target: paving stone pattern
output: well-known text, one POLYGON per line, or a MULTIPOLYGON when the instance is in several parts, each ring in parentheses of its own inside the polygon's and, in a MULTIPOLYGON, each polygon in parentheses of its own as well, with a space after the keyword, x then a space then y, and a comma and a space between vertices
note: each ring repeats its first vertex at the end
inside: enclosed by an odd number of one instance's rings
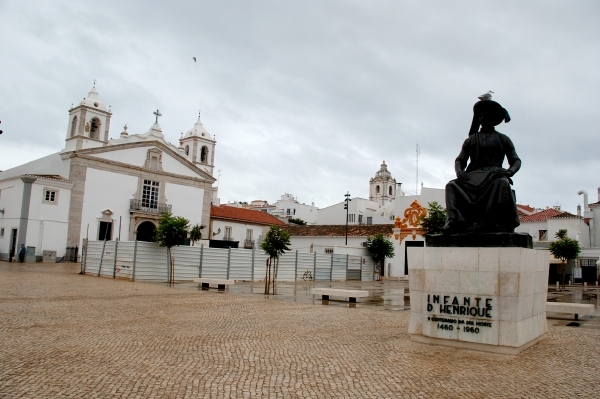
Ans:
POLYGON ((140 283, 77 275, 77 265, 22 265, 0 262, 0 398, 248 398, 598 398, 600 391, 600 330, 551 326, 547 340, 515 356, 492 355, 413 343, 407 334, 409 312, 378 311, 373 307, 351 308, 266 299, 262 296, 237 295, 227 292, 182 290, 157 284, 140 283))

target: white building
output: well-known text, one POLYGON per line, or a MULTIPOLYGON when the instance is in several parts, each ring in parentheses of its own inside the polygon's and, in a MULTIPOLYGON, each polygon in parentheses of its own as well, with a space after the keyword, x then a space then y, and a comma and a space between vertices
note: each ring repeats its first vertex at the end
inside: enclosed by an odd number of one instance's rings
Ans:
POLYGON ((210 244, 211 247, 223 247, 244 248, 249 249, 258 248, 258 243, 261 236, 267 233, 270 227, 274 225, 285 226, 285 223, 268 213, 259 211, 225 205, 212 206, 209 232, 210 244))
POLYGON ((141 240, 150 240, 161 214, 165 211, 187 218, 193 224, 209 225, 211 206, 215 147, 216 141, 204 128, 199 118, 192 128, 181 138, 179 147, 167 142, 158 123, 159 112, 155 111, 156 121, 146 133, 130 135, 126 126, 119 138, 109 140, 109 130, 112 111, 100 99, 94 86, 85 99, 70 109, 64 150, 0 173, 0 249, 0 257, 5 258, 22 243, 31 248, 39 260, 44 250, 55 251, 58 258, 64 256, 66 247, 81 247, 83 239, 132 240, 136 237, 141 240))

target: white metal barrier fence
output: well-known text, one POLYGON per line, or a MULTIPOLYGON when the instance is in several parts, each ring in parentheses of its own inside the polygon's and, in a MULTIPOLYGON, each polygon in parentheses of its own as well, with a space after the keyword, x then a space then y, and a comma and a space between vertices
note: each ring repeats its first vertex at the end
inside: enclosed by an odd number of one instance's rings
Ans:
MULTIPOLYGON (((136 241, 88 241, 82 257, 84 274, 116 278, 123 278, 131 280, 169 282, 169 261, 166 248, 155 243, 136 241)), ((171 248, 175 282, 191 281, 195 278, 201 277, 251 281, 260 281, 265 279, 267 255, 261 250, 232 248, 228 249, 214 248, 202 246, 179 246, 171 248)), ((276 281, 293 281, 311 278, 318 281, 340 281, 351 280, 372 281, 374 269, 372 260, 364 257, 352 255, 305 253, 290 251, 279 257, 276 281)))

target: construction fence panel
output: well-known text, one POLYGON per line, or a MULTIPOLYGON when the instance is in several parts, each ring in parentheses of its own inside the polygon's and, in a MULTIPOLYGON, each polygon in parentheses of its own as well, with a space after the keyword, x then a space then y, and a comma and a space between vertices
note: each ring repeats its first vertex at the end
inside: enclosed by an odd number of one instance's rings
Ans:
POLYGON ((331 269, 332 255, 324 254, 316 254, 316 263, 314 279, 316 281, 331 281, 331 269))
POLYGON ((279 257, 277 269, 276 281, 295 281, 296 259, 296 252, 295 251, 291 252, 287 252, 279 257))
POLYGON ((255 252, 254 273, 254 281, 264 281, 266 273, 266 263, 268 256, 264 251, 260 250, 255 252))
POLYGON ((230 262, 229 279, 245 281, 252 281, 252 263, 253 253, 256 250, 247 249, 231 248, 230 262))
POLYGON ((332 281, 345 281, 347 272, 346 273, 347 254, 332 254, 333 260, 332 281))
POLYGON ((204 247, 202 263, 202 273, 201 277, 207 278, 227 279, 227 273, 229 250, 227 249, 204 247))
POLYGON ((361 281, 361 274, 362 256, 350 255, 349 254, 348 261, 347 275, 346 280, 356 280, 361 281))
POLYGON ((168 277, 167 251, 166 247, 162 247, 157 243, 138 241, 137 246, 135 268, 135 281, 145 281, 168 282, 168 277))
POLYGON ((117 249, 117 258, 115 270, 115 277, 118 278, 131 280, 133 271, 133 260, 134 256, 135 242, 127 241, 119 241, 117 249))
POLYGON ((88 241, 87 247, 87 251, 85 255, 85 274, 94 275, 98 275, 101 260, 103 252, 103 241, 88 241))
POLYGON ((177 246, 171 248, 172 257, 173 257, 174 278, 175 282, 194 281, 192 280, 199 277, 200 258, 201 250, 200 246, 177 246))
POLYGON ((299 252, 298 255, 297 276, 297 280, 305 280, 314 279, 314 260, 315 258, 313 253, 303 253, 299 252))
POLYGON ((374 270, 374 263, 372 260, 365 257, 360 257, 362 258, 361 281, 373 281, 374 275, 373 276, 374 270))
POLYGON ((103 247, 103 252, 101 256, 101 265, 99 275, 103 277, 113 277, 113 272, 115 264, 116 249, 117 241, 106 241, 106 243, 103 247))

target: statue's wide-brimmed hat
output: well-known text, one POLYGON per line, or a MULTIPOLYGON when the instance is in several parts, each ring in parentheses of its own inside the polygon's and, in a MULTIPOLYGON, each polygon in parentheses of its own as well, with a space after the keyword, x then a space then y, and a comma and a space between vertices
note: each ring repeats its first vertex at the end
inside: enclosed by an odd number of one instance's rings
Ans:
POLYGON ((471 128, 468 135, 471 135, 477 133, 481 124, 496 126, 503 122, 509 123, 510 117, 507 111, 497 102, 490 100, 481 100, 474 104, 473 111, 473 119, 471 128))

